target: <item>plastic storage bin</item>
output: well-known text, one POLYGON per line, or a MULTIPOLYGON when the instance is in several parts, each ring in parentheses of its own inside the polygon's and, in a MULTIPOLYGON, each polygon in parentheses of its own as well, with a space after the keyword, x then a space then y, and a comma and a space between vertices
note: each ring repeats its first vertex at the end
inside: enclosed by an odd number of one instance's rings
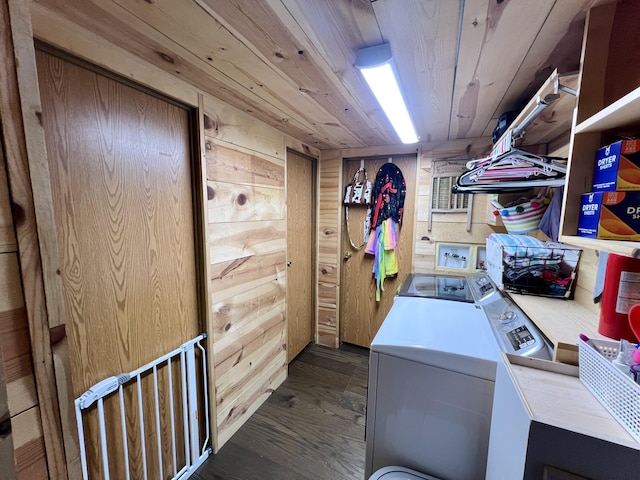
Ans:
POLYGON ((593 339, 592 341, 598 348, 598 352, 584 341, 579 341, 579 378, 584 385, 628 432, 636 441, 640 442, 640 386, 613 365, 611 361, 617 356, 619 342, 606 340, 593 339))

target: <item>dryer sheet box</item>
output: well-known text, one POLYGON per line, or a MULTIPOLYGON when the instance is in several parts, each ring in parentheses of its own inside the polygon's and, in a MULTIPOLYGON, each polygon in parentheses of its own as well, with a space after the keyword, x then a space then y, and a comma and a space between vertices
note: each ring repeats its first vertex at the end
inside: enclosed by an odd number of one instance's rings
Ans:
POLYGON ((636 241, 640 240, 640 191, 595 192, 583 194, 581 200, 581 207, 577 235, 584 237, 598 239, 636 241))
POLYGON ((596 156, 596 162, 594 173, 592 188, 592 192, 607 191, 640 191, 640 139, 633 139, 631 140, 622 140, 598 149, 596 156))

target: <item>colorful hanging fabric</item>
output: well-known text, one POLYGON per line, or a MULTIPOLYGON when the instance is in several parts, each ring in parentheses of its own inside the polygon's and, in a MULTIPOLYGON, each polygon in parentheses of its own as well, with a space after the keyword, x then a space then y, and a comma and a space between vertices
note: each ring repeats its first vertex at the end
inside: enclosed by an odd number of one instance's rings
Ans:
POLYGON ((375 235, 370 236, 365 252, 374 255, 374 260, 372 269, 376 283, 376 301, 380 301, 381 293, 384 289, 384 278, 398 274, 397 247, 398 238, 397 233, 397 224, 393 218, 389 218, 381 222, 375 231, 375 235))

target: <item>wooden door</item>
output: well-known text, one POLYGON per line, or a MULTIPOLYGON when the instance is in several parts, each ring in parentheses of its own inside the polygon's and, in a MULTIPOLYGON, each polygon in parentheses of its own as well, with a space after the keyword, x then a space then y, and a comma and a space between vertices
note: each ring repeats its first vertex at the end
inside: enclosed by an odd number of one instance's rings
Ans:
POLYGON ((315 246, 314 239, 315 225, 314 218, 315 160, 288 150, 286 169, 287 207, 287 336, 287 358, 289 362, 299 354, 305 346, 313 341, 315 303, 314 298, 315 246))
MULTIPOLYGON (((364 247, 358 250, 351 247, 345 225, 345 212, 343 207, 342 251, 343 259, 341 272, 340 335, 341 341, 368 347, 392 305, 393 299, 405 276, 411 272, 415 207, 417 156, 392 157, 392 160, 402 171, 407 187, 402 224, 398 233, 398 262, 399 272, 397 276, 385 279, 380 301, 376 302, 376 286, 372 271, 374 256, 366 253, 364 247)), ((349 207, 349 228, 353 242, 357 247, 362 244, 364 237, 363 224, 367 210, 363 207, 349 207)), ((352 182, 354 173, 361 166, 361 159, 348 159, 344 161, 343 176, 345 185, 352 182)), ((364 165, 370 180, 374 184, 376 174, 381 165, 388 162, 388 157, 364 160, 364 165)))
MULTIPOLYGON (((37 63, 53 201, 56 218, 60 265, 67 317, 66 322, 73 393, 77 397, 98 381, 122 372, 129 372, 166 353, 200 333, 196 270, 189 120, 188 110, 71 61, 37 50, 37 63)), ((147 378, 143 392, 148 464, 152 477, 157 464, 156 435, 162 435, 164 471, 172 471, 169 432, 156 433, 152 378, 147 378)), ((140 445, 130 440, 132 478, 142 478, 140 445)), ((97 437, 87 433, 91 469, 97 473, 100 469, 97 437)), ((122 450, 118 416, 109 422, 109 443, 122 450)), ((123 478, 122 459, 110 454, 112 478, 123 478)), ((138 427, 137 415, 127 410, 130 436, 138 427)), ((160 409, 168 410, 168 398, 160 398, 160 409)), ((161 373, 159 383, 168 381, 161 373)))

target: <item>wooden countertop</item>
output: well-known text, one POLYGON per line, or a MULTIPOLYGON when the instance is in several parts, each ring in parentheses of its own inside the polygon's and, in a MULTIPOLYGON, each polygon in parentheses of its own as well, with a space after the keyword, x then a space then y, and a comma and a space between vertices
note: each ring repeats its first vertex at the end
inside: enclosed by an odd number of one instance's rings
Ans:
POLYGON ((576 375, 577 367, 562 366, 562 368, 575 368, 574 374, 559 373, 541 368, 556 368, 550 362, 534 359, 520 359, 511 355, 503 354, 509 373, 532 420, 639 450, 640 444, 621 426, 586 388, 576 375))
MULTIPOLYGON (((510 375, 532 420, 639 450, 640 445, 602 405, 582 383, 578 377, 578 367, 533 359, 523 359, 503 354, 507 363, 510 375)), ((577 350, 578 337, 581 332, 591 338, 606 338, 597 332, 599 320, 598 315, 591 310, 574 301, 510 293, 511 298, 538 327, 554 346, 554 359, 577 364, 577 350), (568 352, 567 348, 575 347, 574 351, 568 352)))
POLYGON ((573 301, 546 297, 509 293, 510 297, 537 326, 555 347, 561 344, 577 345, 579 334, 582 333, 591 338, 606 338, 597 332, 599 319, 594 312, 573 301))

